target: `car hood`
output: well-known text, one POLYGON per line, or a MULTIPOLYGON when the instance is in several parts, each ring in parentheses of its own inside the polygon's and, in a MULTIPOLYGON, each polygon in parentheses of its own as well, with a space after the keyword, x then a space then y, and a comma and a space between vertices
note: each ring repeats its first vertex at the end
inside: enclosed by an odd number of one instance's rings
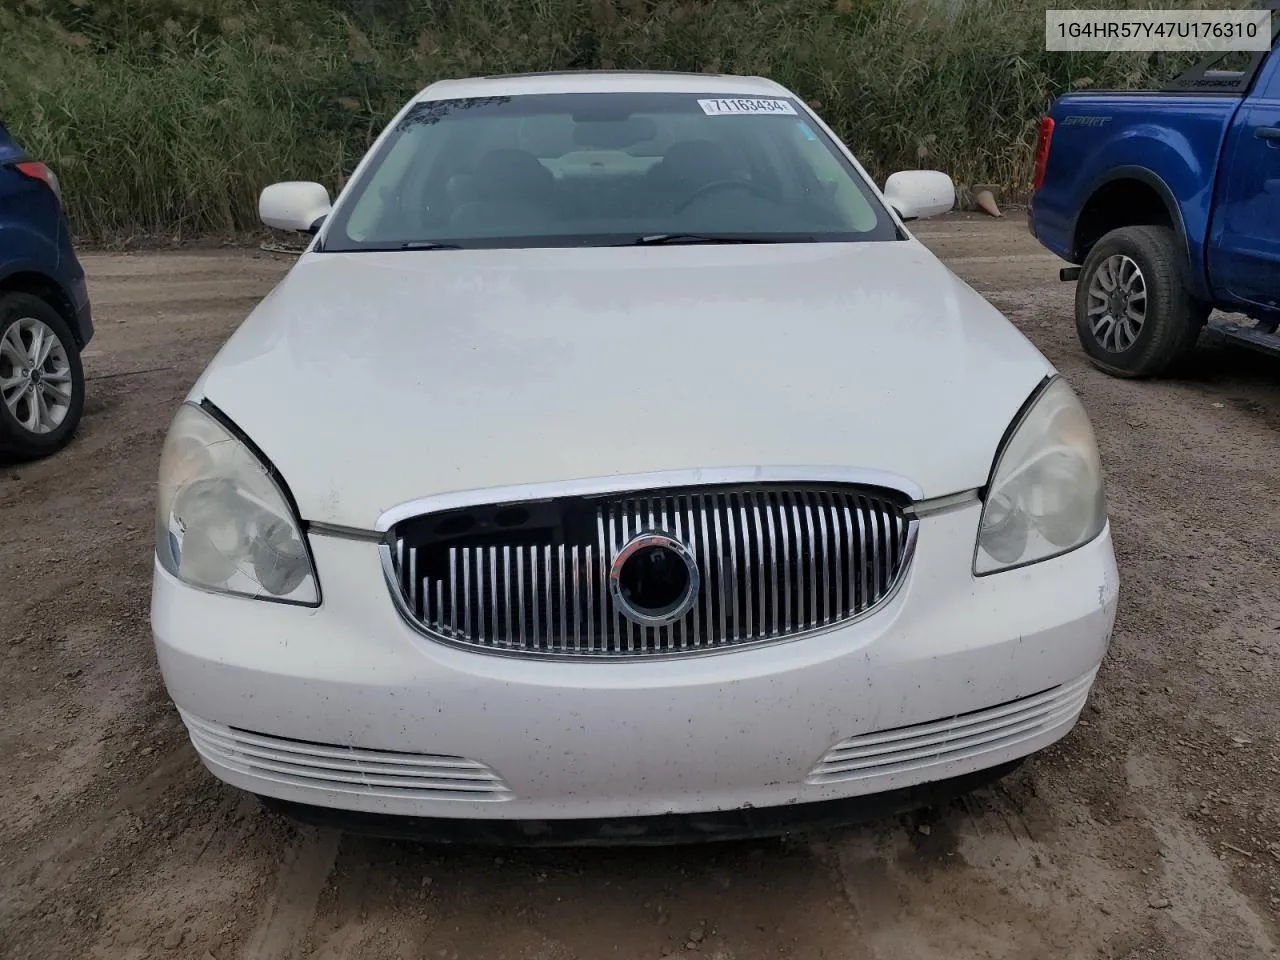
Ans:
POLYGON ((1052 368, 1013 326, 915 240, 870 243, 328 253, 307 253, 226 344, 192 391, 228 415, 280 469, 306 520, 372 530, 384 511, 420 497, 500 486, 705 468, 850 467, 897 474, 930 498, 985 484, 1000 439, 1021 406, 1052 368))

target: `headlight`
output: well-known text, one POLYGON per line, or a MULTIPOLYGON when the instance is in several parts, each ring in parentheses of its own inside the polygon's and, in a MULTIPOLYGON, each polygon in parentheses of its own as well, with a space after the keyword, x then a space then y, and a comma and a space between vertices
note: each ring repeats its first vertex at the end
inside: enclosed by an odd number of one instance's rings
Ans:
POLYGON ((290 505, 271 473, 247 446, 199 407, 184 403, 171 426, 161 458, 156 525, 158 559, 165 569, 185 582, 203 589, 261 599, 312 605, 319 604, 318 587, 307 544, 290 505))
POLYGON ((1071 388, 1061 379, 1054 379, 1040 394, 1015 427, 998 456, 981 517, 973 573, 981 575, 1058 556, 1093 540, 1107 523, 1102 472, 1094 434, 1085 411, 1071 388))

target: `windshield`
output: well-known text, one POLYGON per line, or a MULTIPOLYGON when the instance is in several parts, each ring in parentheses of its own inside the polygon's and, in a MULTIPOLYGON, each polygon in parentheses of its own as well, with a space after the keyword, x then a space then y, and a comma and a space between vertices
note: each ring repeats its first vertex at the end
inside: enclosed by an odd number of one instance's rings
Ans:
POLYGON ((405 249, 439 244, 463 247, 537 247, 651 242, 672 236, 766 242, 889 240, 899 237, 892 221, 834 142, 808 121, 794 100, 673 93, 596 93, 509 96, 420 102, 408 112, 381 146, 325 229, 322 249, 333 251, 405 249))

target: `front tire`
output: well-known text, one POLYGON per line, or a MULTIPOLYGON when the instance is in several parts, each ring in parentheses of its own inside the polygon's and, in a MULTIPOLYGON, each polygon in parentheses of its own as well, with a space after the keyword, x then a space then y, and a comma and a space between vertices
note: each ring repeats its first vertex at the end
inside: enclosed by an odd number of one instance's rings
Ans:
POLYGON ((63 448, 70 440, 84 411, 85 383, 78 346, 65 319, 45 301, 25 293, 0 294, 0 455, 26 460, 47 456, 63 448))
POLYGON ((1075 303, 1077 335, 1093 364, 1111 375, 1130 378, 1157 376, 1167 372, 1191 352, 1208 317, 1209 307, 1189 294, 1186 281, 1187 263, 1173 230, 1160 226, 1130 226, 1111 231, 1102 237, 1086 257, 1077 285, 1075 303))

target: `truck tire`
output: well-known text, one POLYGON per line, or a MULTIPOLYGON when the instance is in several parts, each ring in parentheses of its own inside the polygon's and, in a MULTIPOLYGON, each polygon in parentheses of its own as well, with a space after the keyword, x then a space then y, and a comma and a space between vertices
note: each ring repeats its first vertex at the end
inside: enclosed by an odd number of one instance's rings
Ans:
POLYGON ((1093 364, 1111 375, 1130 378, 1157 376, 1167 372, 1193 350, 1211 308, 1191 295, 1185 281, 1186 259, 1172 229, 1161 226, 1131 226, 1110 231, 1101 238, 1086 257, 1077 284, 1075 299, 1076 328, 1079 340, 1093 364))
POLYGON ((85 381, 77 344, 64 318, 45 301, 29 294, 14 292, 0 295, 0 459, 32 460, 49 455, 63 448, 70 440, 80 420, 85 400, 85 381))

